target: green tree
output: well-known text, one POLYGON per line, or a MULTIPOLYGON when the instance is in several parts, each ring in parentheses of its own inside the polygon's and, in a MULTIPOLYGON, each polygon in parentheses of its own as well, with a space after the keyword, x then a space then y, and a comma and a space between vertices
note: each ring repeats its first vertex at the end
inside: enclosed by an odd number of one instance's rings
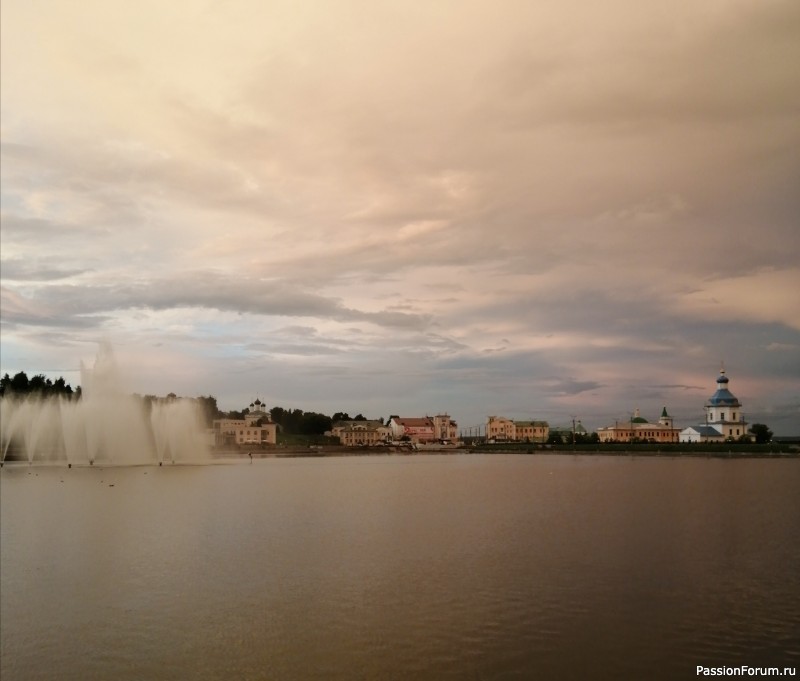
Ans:
POLYGON ((222 414, 218 407, 216 398, 210 395, 206 396, 199 396, 197 399, 198 404, 202 412, 204 421, 207 427, 211 427, 214 420, 221 418, 222 414))
POLYGON ((34 392, 43 395, 47 394, 52 386, 52 381, 43 374, 37 374, 30 378, 28 385, 28 392, 34 392))
POLYGON ((70 398, 74 396, 80 397, 80 387, 74 392, 70 385, 66 383, 62 376, 54 382, 43 374, 37 374, 30 378, 23 371, 17 373, 12 379, 7 372, 0 380, 0 395, 7 395, 11 394, 24 395, 35 393, 40 397, 65 396, 70 398))
POLYGON ((331 418, 323 414, 308 412, 303 414, 297 425, 297 433, 312 435, 320 435, 331 429, 333 423, 331 418))
POLYGON ((749 431, 754 437, 756 443, 761 444, 767 443, 771 441, 773 434, 766 424, 755 423, 750 427, 749 431))
POLYGON ((29 392, 29 380, 27 374, 23 371, 17 373, 11 380, 10 387, 12 392, 23 394, 29 392))

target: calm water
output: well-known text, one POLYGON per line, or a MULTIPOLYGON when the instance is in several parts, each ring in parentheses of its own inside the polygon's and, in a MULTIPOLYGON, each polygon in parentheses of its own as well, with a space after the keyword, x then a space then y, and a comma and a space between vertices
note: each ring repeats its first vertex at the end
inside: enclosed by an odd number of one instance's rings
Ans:
POLYGON ((206 679, 696 679, 695 666, 800 666, 800 461, 553 456, 453 455, 264 460, 226 465, 76 469, 6 466, 0 473, 2 680, 206 679))

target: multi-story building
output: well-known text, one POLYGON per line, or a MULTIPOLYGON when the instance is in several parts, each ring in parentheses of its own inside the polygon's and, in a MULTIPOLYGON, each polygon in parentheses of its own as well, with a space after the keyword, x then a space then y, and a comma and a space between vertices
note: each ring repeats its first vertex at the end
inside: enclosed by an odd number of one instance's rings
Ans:
POLYGON ((674 426, 673 420, 665 406, 657 423, 651 423, 646 418, 642 417, 638 408, 634 412, 633 416, 629 420, 617 421, 613 426, 609 425, 598 429, 597 433, 601 442, 652 442, 661 443, 678 442, 680 430, 674 426))
POLYGON ((457 442, 457 425, 448 414, 439 414, 433 417, 428 416, 422 417, 400 417, 392 414, 387 425, 395 441, 407 436, 412 443, 424 444, 438 442, 457 442))
POLYGON ((214 420, 212 426, 214 434, 214 446, 239 445, 264 445, 277 443, 277 424, 271 421, 270 413, 266 411, 265 405, 257 398, 249 407, 243 419, 222 419, 214 420))
POLYGON ((699 442, 737 440, 744 437, 750 439, 741 404, 728 388, 729 380, 723 367, 717 379, 717 388, 715 392, 706 402, 704 406, 705 416, 705 424, 686 428, 680 433, 680 442, 699 442))
POLYGON ((391 429, 380 421, 374 420, 349 420, 347 421, 338 421, 333 424, 330 435, 339 438, 341 444, 347 446, 373 446, 382 444, 391 439, 391 429))
POLYGON ((500 416, 489 416, 487 421, 486 434, 487 439, 528 442, 546 442, 549 435, 549 424, 545 421, 516 421, 500 416))

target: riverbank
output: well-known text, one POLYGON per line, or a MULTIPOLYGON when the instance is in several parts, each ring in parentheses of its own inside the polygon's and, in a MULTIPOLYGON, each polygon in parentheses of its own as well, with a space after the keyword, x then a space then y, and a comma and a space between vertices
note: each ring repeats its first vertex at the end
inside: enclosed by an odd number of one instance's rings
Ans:
POLYGON ((447 455, 494 454, 542 455, 621 456, 640 457, 686 457, 740 459, 761 458, 800 458, 800 451, 796 445, 758 445, 722 447, 718 445, 703 446, 695 444, 679 446, 635 445, 591 445, 565 445, 545 446, 497 444, 471 447, 431 446, 416 448, 389 446, 368 447, 324 446, 276 446, 260 449, 234 449, 212 450, 212 457, 221 459, 299 458, 369 456, 383 455, 390 456, 408 456, 428 454, 447 455))

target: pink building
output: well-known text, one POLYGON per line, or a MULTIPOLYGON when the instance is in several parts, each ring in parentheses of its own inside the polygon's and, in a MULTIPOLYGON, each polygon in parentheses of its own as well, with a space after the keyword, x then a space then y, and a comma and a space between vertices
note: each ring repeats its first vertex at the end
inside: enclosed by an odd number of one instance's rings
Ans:
POLYGON ((457 425, 448 414, 439 414, 433 417, 428 416, 422 417, 407 417, 391 416, 387 425, 391 431, 393 439, 398 440, 405 436, 409 438, 411 442, 423 444, 443 441, 452 442, 457 441, 457 425))

